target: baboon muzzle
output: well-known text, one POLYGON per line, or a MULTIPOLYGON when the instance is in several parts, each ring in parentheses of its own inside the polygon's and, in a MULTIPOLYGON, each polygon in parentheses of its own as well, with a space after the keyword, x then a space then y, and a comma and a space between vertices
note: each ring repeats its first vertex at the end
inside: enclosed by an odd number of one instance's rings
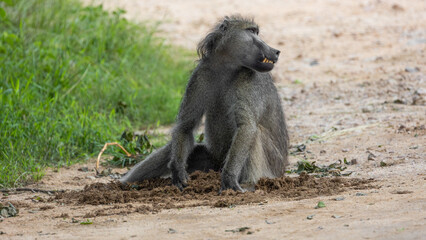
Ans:
POLYGON ((264 54, 264 58, 262 62, 265 63, 271 63, 273 64, 277 62, 279 57, 280 51, 276 49, 272 48, 268 46, 269 49, 268 50, 266 54, 264 54))

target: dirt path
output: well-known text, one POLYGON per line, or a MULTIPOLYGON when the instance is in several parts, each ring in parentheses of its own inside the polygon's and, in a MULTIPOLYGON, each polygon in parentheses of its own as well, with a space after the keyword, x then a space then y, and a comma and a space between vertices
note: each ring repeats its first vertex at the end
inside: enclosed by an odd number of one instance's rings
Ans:
MULTIPOLYGON (((304 143, 307 150, 290 158, 292 165, 302 158, 321 164, 330 164, 340 159, 355 162, 346 171, 352 171, 351 177, 375 180, 373 188, 348 189, 335 195, 319 194, 304 198, 283 198, 267 196, 262 201, 222 208, 205 206, 165 209, 148 215, 144 204, 136 202, 105 205, 76 204, 58 201, 48 202, 46 194, 26 193, 2 195, 0 203, 13 202, 21 211, 17 217, 0 220, 0 239, 74 239, 79 237, 86 239, 184 239, 284 239, 419 239, 426 235, 426 134, 426 73, 426 2, 422 0, 398 1, 371 1, 297 0, 209 1, 182 0, 172 1, 102 0, 107 9, 126 8, 128 18, 137 21, 166 21, 159 29, 169 42, 192 49, 219 17, 235 13, 254 16, 260 26, 263 39, 272 46, 280 49, 283 53, 273 73, 282 97, 293 145, 304 143), (313 209, 322 200, 326 208, 313 209), (81 225, 87 218, 94 224, 81 225), (314 214, 311 220, 306 218, 314 214), (73 217, 78 223, 72 223, 73 217)), ((93 172, 78 171, 83 165, 93 169, 93 163, 75 166, 55 172, 49 171, 44 179, 32 187, 48 189, 67 189, 82 190, 83 186, 97 182, 109 182, 107 178, 93 178, 93 172)))

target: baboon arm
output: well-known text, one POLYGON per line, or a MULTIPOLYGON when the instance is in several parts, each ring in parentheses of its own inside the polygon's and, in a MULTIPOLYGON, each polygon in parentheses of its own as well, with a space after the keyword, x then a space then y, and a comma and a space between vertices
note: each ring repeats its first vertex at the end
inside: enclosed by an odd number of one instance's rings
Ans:
POLYGON ((203 83, 201 79, 195 72, 191 77, 186 88, 179 111, 177 118, 176 125, 174 132, 179 132, 186 133, 191 132, 197 127, 200 122, 205 110, 205 106, 208 98, 208 92, 204 89, 207 87, 203 83))
POLYGON ((187 174, 185 169, 186 167, 186 161, 194 146, 194 139, 193 132, 200 122, 205 110, 204 108, 208 97, 205 88, 205 84, 202 83, 200 78, 194 73, 188 83, 181 105, 177 119, 176 125, 172 133, 172 144, 171 161, 169 166, 172 172, 173 183, 180 188, 184 187, 186 184, 187 174))

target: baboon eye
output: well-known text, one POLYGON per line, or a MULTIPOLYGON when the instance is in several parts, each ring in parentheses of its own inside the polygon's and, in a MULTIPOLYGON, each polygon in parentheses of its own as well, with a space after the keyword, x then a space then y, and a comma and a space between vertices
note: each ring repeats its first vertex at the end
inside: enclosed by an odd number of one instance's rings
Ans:
POLYGON ((247 30, 254 34, 258 34, 258 32, 256 28, 247 28, 249 29, 245 29, 247 30))

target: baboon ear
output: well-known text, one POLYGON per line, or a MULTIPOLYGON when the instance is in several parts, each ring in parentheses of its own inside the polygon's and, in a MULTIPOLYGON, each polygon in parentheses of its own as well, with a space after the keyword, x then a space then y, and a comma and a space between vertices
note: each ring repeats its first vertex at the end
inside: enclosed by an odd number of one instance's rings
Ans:
POLYGON ((219 28, 221 31, 226 31, 228 29, 229 23, 228 19, 224 19, 222 23, 219 28))

